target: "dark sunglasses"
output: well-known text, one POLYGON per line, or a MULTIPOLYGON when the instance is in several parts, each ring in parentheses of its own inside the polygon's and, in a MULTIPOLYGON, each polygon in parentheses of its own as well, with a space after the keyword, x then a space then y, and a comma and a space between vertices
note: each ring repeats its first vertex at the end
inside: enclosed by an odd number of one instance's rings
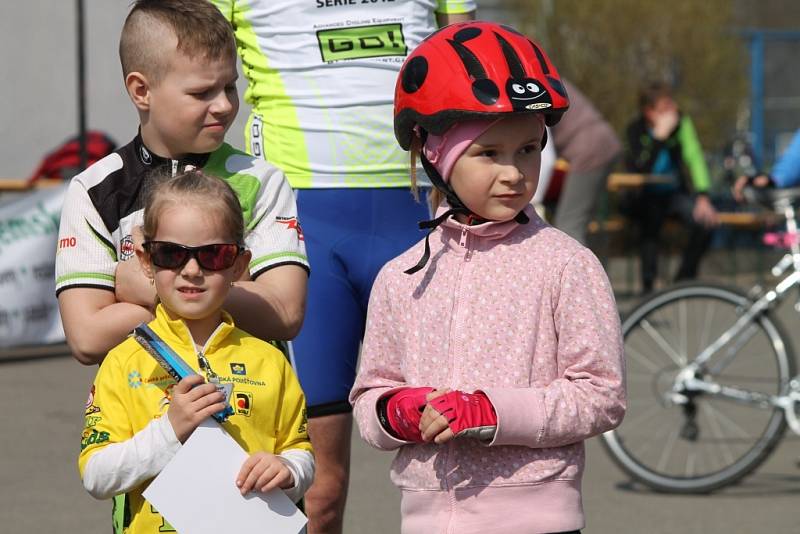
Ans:
POLYGON ((212 244, 192 247, 165 241, 148 241, 143 243, 144 250, 148 253, 153 264, 159 267, 169 269, 181 268, 188 262, 190 258, 194 257, 201 268, 211 271, 217 271, 229 268, 235 263, 237 257, 244 251, 244 247, 234 243, 212 244))

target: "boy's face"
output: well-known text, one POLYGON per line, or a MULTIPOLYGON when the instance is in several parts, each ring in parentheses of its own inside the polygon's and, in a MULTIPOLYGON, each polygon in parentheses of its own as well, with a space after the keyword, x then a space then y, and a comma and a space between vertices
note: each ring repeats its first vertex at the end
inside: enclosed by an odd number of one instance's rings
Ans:
POLYGON ((531 200, 538 184, 544 126, 541 116, 530 114, 510 115, 496 123, 477 138, 455 163, 450 178, 451 185, 458 196, 471 211, 486 219, 500 221, 512 220, 531 200))
POLYGON ((176 158, 192 153, 206 153, 217 149, 221 144, 238 111, 239 104, 236 85, 237 75, 235 59, 226 57, 215 59, 193 58, 174 49, 170 55, 167 71, 161 80, 150 88, 147 124, 142 124, 147 133, 146 144, 160 156, 176 158))
POLYGON ((677 104, 670 96, 663 96, 658 98, 654 104, 650 106, 646 106, 644 109, 644 116, 648 123, 652 124, 658 121, 662 117, 677 114, 678 110, 677 104))

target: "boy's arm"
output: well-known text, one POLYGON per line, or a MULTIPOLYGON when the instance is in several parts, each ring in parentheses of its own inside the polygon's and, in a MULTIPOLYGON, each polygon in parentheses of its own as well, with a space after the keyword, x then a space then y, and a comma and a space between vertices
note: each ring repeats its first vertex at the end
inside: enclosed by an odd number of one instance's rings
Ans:
POLYGON ((548 384, 526 388, 482 388, 494 407, 497 415, 497 431, 490 445, 518 445, 537 448, 557 447, 579 442, 614 428, 622 421, 626 405, 624 364, 620 321, 610 285, 601 264, 588 249, 583 249, 572 257, 555 283, 559 285, 555 292, 553 317, 558 343, 555 354, 558 376, 548 384))
MULTIPOLYGON (((309 268, 302 231, 298 220, 294 193, 282 172, 269 164, 248 157, 248 161, 254 161, 256 172, 263 173, 263 178, 251 207, 245 207, 249 211, 245 241, 252 254, 249 267, 250 279, 236 282, 224 305, 242 329, 263 340, 288 340, 294 338, 299 331, 304 318, 308 272, 309 268)), ((249 202, 245 199, 242 206, 248 206, 249 202)))
POLYGON ((305 312, 308 273, 304 268, 290 264, 271 268, 260 275, 256 280, 237 281, 229 293, 224 307, 234 318, 238 327, 263 340, 288 340, 294 338, 300 330, 305 312))
POLYGON ((151 319, 152 315, 146 308, 130 304, 117 303, 115 296, 115 273, 117 266, 117 254, 114 239, 100 215, 86 188, 84 181, 90 183, 96 173, 112 172, 115 166, 121 166, 121 161, 113 155, 96 164, 71 182, 67 191, 60 219, 58 245, 56 257, 56 291, 67 341, 76 359, 85 364, 98 364, 110 349, 124 340, 125 336, 139 323, 151 319))
POLYGON ((136 325, 150 321, 153 317, 152 311, 139 305, 116 301, 114 292, 102 289, 77 287, 62 291, 58 296, 59 308, 67 341, 73 355, 83 365, 99 364, 111 348, 121 343, 136 325))

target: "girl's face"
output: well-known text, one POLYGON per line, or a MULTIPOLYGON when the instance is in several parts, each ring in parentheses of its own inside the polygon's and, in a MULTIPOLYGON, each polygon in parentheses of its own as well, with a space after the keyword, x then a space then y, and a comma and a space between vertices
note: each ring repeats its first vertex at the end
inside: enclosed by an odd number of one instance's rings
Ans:
MULTIPOLYGON (((511 220, 531 201, 538 183, 541 155, 541 142, 544 130, 544 124, 540 117, 530 114, 521 114, 502 119, 478 137, 456 162, 450 177, 450 182, 457 195, 471 211, 485 219, 499 221, 511 220)), ((459 217, 464 223, 465 217, 459 217)))
MULTIPOLYGON (((216 271, 204 269, 192 255, 183 266, 172 269, 156 266, 146 252, 140 258, 144 271, 154 282, 157 293, 163 306, 173 314, 183 318, 191 328, 205 322, 213 329, 220 322, 220 311, 233 281, 238 280, 249 264, 250 252, 246 251, 237 256, 232 266, 226 269, 216 271)), ((193 247, 211 244, 230 243, 234 242, 223 230, 223 226, 219 223, 220 213, 206 202, 188 202, 184 203, 169 202, 159 215, 157 232, 152 241, 163 241, 193 247)))

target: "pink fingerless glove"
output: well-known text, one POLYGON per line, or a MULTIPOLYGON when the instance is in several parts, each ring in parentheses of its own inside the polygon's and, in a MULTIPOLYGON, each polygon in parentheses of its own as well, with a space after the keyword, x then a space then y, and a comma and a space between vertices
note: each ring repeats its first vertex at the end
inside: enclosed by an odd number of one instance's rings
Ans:
POLYGON ((449 426, 456 437, 462 436, 476 438, 482 440, 491 440, 494 436, 497 424, 497 417, 493 406, 488 398, 483 392, 467 393, 457 390, 449 392, 430 401, 429 404, 449 421, 449 426))
POLYGON ((379 416, 383 415, 382 423, 391 434, 400 439, 411 442, 423 442, 419 426, 422 412, 427 402, 427 395, 434 389, 430 387, 415 387, 413 388, 405 388, 395 391, 385 402, 385 411, 382 415, 379 402, 379 416))

